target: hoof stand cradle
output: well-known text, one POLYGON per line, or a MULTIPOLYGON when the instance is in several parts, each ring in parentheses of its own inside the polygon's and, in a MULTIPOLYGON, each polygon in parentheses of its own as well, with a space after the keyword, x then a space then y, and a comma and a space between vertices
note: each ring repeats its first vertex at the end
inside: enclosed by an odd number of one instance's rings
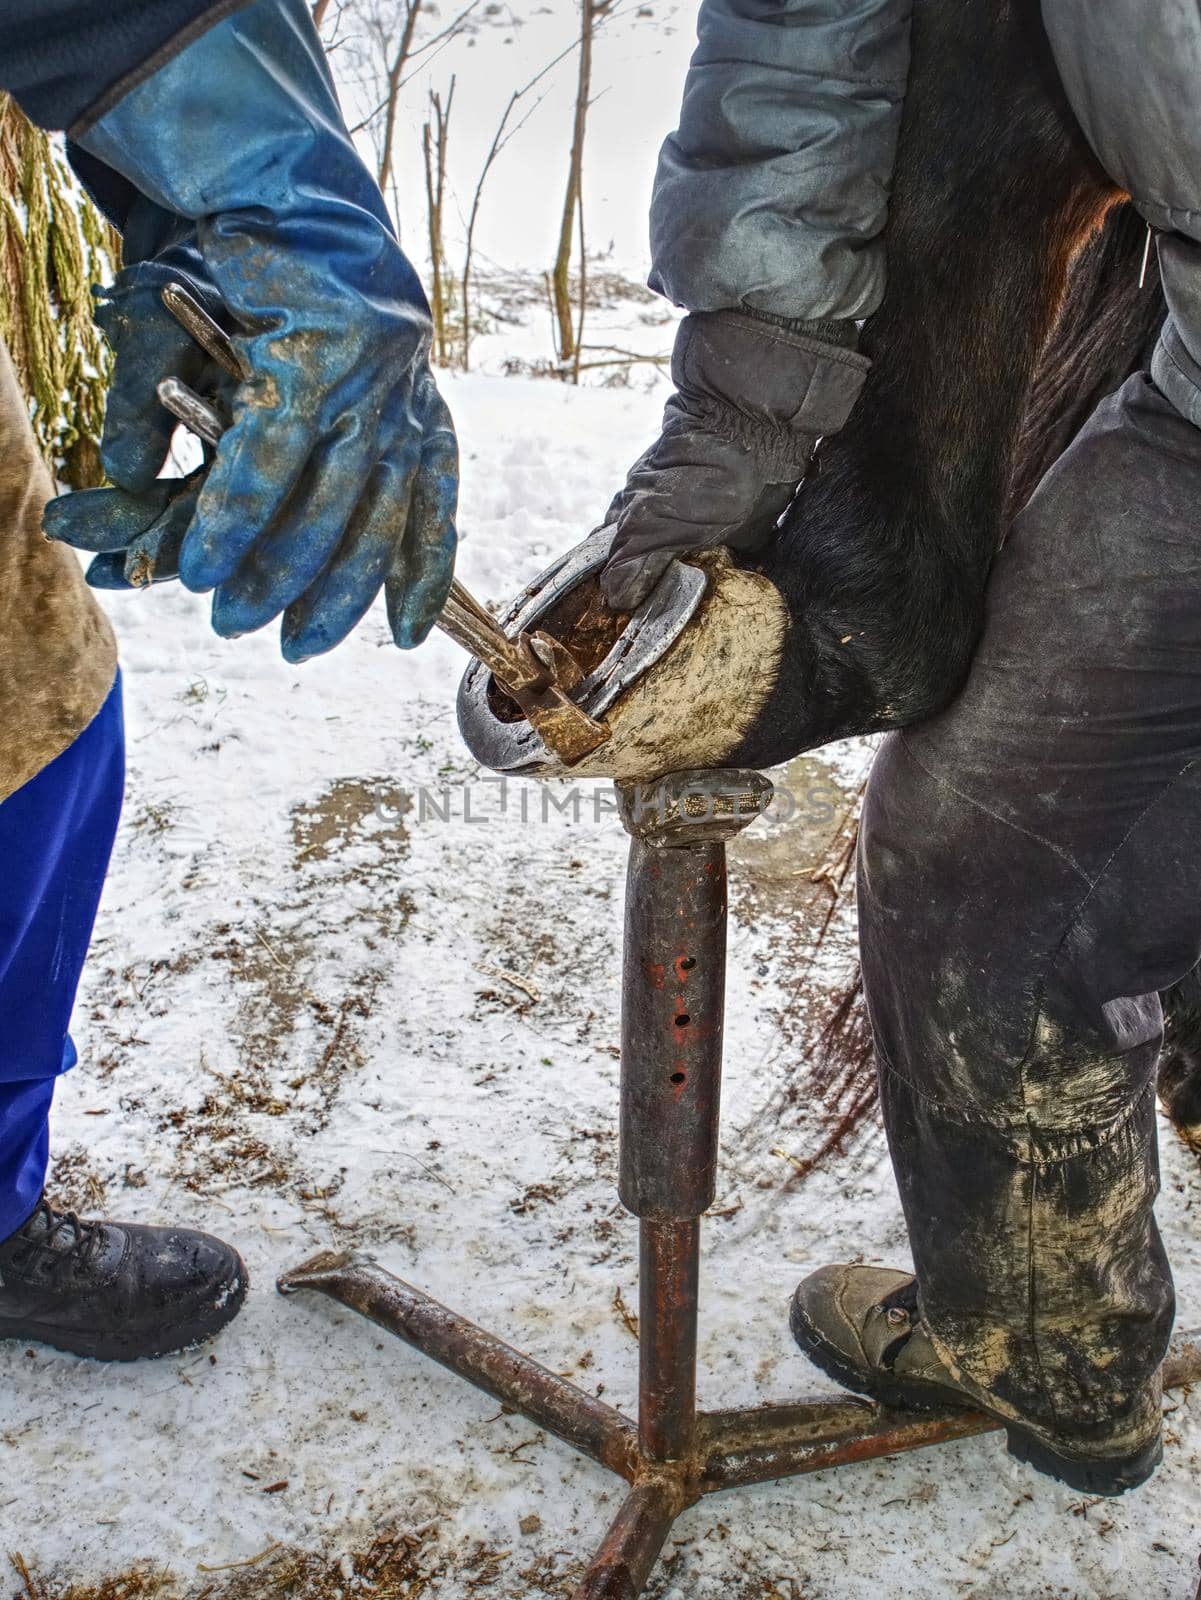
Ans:
MULTIPOLYGON (((575 1600, 632 1600, 643 1591, 674 1520, 703 1495, 874 1458, 989 1431, 998 1425, 982 1414, 966 1411, 896 1413, 853 1395, 823 1397, 741 1410, 697 1410, 696 1351, 701 1217, 715 1198, 726 948, 726 841, 758 816, 772 795, 769 782, 753 771, 679 773, 645 786, 619 786, 620 815, 631 836, 625 915, 619 1195, 640 1226, 639 1386, 637 1420, 570 1384, 474 1323, 367 1260, 324 1254, 283 1276, 281 1291, 317 1290, 356 1310, 627 1481, 630 1490, 575 1592, 575 1600)), ((1167 1385, 1201 1380, 1201 1338, 1186 1334, 1175 1346, 1164 1371, 1167 1385)))
MULTIPOLYGON (((722 766, 775 683, 785 629, 783 602, 773 585, 715 555, 673 566, 635 615, 615 619, 602 604, 596 579, 609 551, 604 529, 556 563, 522 594, 502 620, 509 637, 544 633, 570 652, 581 673, 571 697, 609 730, 607 739, 583 760, 566 762, 543 740, 478 659, 467 669, 459 694, 459 727, 475 758, 502 774, 606 776, 617 780, 618 812, 630 838, 625 910, 618 1190, 623 1205, 640 1221, 639 1411, 636 1420, 583 1391, 368 1259, 324 1254, 281 1277, 280 1291, 316 1290, 353 1308, 628 1482, 629 1492, 575 1592, 575 1600, 633 1600, 642 1593, 675 1518, 704 1495, 954 1440, 998 1427, 988 1416, 968 1411, 898 1413, 848 1393, 738 1410, 697 1410, 696 1369, 701 1218, 716 1196, 727 928, 726 842, 766 810, 773 788, 761 773, 722 766)), ((1201 1335, 1180 1338, 1164 1373, 1168 1385, 1201 1380, 1201 1335)))

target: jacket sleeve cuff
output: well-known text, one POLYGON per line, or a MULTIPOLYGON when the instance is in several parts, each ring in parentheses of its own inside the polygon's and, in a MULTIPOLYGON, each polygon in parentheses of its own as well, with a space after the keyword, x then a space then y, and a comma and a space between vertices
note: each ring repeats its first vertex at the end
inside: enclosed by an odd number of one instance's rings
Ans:
POLYGON ((3 7, 3 37, 0 46, 0 90, 7 90, 26 115, 38 126, 52 130, 70 129, 94 119, 138 78, 234 7, 227 0, 83 0, 9 0, 3 7))
POLYGON ((171 61, 197 39, 222 20, 250 4, 253 0, 187 0, 178 6, 180 24, 168 36, 150 47, 145 54, 140 53, 127 57, 124 70, 101 90, 67 126, 71 141, 81 140, 93 125, 136 87, 171 61))

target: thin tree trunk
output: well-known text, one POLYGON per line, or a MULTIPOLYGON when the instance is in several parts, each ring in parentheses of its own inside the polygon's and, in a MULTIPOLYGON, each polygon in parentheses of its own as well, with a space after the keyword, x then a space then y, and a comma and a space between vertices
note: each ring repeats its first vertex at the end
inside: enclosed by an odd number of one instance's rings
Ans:
POLYGON ((582 180, 583 155, 592 75, 592 51, 596 22, 608 7, 609 0, 580 0, 581 16, 581 32, 579 44, 579 65, 568 176, 557 252, 552 272, 552 281, 557 327, 558 358, 562 364, 574 363, 576 341, 569 277, 576 219, 582 180))
POLYGON ((474 236, 486 180, 493 165, 504 148, 522 129, 541 103, 543 97, 539 97, 516 124, 510 128, 509 121, 515 109, 575 46, 568 46, 545 65, 524 85, 512 93, 502 115, 475 188, 467 226, 461 282, 462 346, 462 365, 464 372, 469 368, 471 329, 470 285, 474 251, 474 236))
POLYGON ((580 385, 581 359, 586 312, 588 281, 582 182, 577 186, 577 203, 579 244, 578 314, 575 331, 575 346, 573 358, 572 378, 575 385, 580 385))
POLYGON ((473 197, 466 233, 461 285, 462 341, 461 351, 463 372, 469 370, 471 333, 470 281, 473 262, 475 230, 485 184, 490 170, 505 142, 505 131, 512 112, 525 90, 520 90, 511 96, 502 116, 480 174, 473 197))
POLYGON ((314 0, 312 7, 312 18, 316 29, 320 32, 332 0, 314 0))
POLYGON ((385 122, 377 178, 380 189, 386 193, 391 179, 393 168, 393 146, 402 76, 411 52, 414 34, 424 0, 408 0, 404 24, 396 52, 387 71, 387 89, 385 105, 385 122))
POLYGON ((434 329, 434 345, 438 364, 447 365, 449 358, 445 277, 444 211, 449 121, 456 82, 452 76, 445 106, 437 93, 431 91, 430 100, 433 112, 433 128, 428 121, 423 127, 423 141, 431 265, 431 311, 434 329))

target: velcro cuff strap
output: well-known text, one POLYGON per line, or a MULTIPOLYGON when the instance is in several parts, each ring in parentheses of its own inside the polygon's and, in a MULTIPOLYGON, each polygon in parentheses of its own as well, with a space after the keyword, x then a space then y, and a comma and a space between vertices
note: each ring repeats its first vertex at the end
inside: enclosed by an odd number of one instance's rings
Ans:
POLYGON ((788 455, 787 436, 795 436, 799 454, 807 460, 814 440, 842 429, 861 391, 872 362, 862 354, 731 311, 689 314, 679 326, 672 362, 672 377, 680 394, 704 415, 734 412, 740 421, 735 434, 754 447, 757 440, 775 439, 775 450, 788 455))

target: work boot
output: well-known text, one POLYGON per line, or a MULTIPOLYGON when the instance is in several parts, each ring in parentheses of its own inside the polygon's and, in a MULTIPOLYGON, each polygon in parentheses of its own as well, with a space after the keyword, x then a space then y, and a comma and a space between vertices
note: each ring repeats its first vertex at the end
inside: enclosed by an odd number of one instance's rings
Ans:
POLYGON ((0 1338, 44 1343, 81 1356, 116 1362, 166 1354, 206 1340, 234 1318, 243 1303, 248 1284, 247 1272, 237 1252, 214 1237, 191 1230, 79 1220, 73 1212, 60 1212, 44 1199, 21 1228, 0 1243, 0 1338))
POLYGON ((1069 1442, 1018 1418, 1001 1400, 950 1367, 939 1355, 918 1310, 916 1279, 902 1271, 858 1265, 825 1266, 802 1280, 793 1297, 790 1320, 796 1342, 819 1368, 845 1387, 898 1409, 968 1408, 989 1413, 1005 1427, 1010 1454, 1082 1493, 1113 1496, 1140 1485, 1152 1474, 1162 1457, 1159 1379, 1133 1421, 1124 1422, 1117 1436, 1101 1441, 1081 1441, 1078 1454, 1069 1442))

